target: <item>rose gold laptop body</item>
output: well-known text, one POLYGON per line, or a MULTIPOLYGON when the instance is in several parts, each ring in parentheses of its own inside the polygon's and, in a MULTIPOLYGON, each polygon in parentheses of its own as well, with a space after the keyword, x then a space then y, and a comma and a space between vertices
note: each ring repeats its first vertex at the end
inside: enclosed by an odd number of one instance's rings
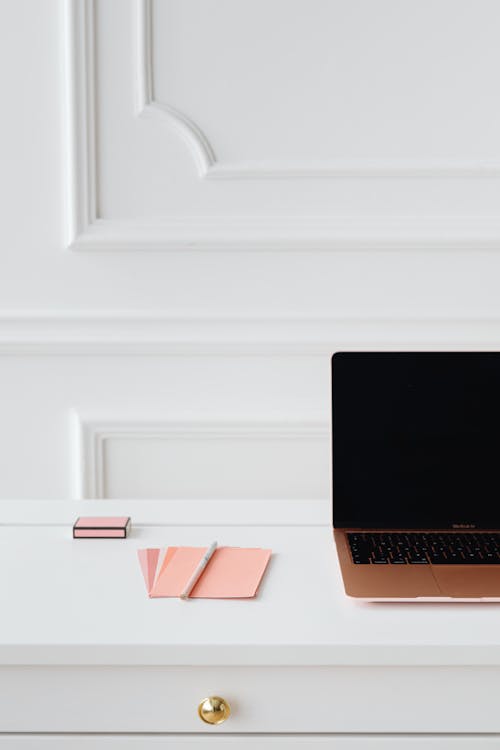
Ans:
MULTIPOLYGON (((495 565, 424 565, 357 565, 352 562, 346 534, 350 531, 373 531, 370 529, 334 529, 334 535, 345 591, 348 596, 370 601, 500 601, 500 565, 495 565)), ((420 530, 428 533, 429 528, 420 530)))

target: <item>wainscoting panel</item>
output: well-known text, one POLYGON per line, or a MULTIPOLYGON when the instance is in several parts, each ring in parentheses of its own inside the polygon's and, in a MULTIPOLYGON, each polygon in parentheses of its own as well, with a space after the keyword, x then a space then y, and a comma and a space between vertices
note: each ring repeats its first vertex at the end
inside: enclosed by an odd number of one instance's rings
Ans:
POLYGON ((182 130, 201 176, 209 178, 384 177, 500 175, 500 149, 494 129, 488 126, 481 141, 474 137, 480 122, 500 125, 499 109, 489 93, 496 80, 490 59, 496 52, 496 34, 486 23, 495 14, 491 2, 456 4, 456 0, 424 0, 411 8, 394 0, 329 0, 258 0, 245 4, 227 0, 137 0, 138 74, 139 114, 163 116, 166 128, 182 130), (483 56, 463 55, 463 42, 483 45, 483 56))
POLYGON ((304 498, 328 503, 330 479, 329 425, 331 404, 330 383, 331 352, 348 349, 394 350, 415 349, 499 349, 500 319, 492 316, 474 319, 295 319, 273 318, 233 321, 105 314, 96 315, 0 315, 0 358, 1 368, 0 413, 1 499, 139 498, 143 499, 218 498, 232 501, 304 498))
POLYGON ((75 415, 77 422, 77 452, 76 495, 80 499, 148 498, 153 499, 229 499, 233 500, 258 499, 327 499, 329 492, 329 431, 326 423, 284 421, 267 423, 238 421, 226 422, 190 422, 88 421, 75 415))

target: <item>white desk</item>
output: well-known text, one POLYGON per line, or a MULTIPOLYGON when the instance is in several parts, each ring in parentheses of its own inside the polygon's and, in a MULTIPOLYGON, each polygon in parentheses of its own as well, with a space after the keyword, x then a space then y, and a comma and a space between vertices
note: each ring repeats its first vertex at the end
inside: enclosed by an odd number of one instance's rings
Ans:
POLYGON ((500 722, 500 604, 361 604, 344 597, 330 528, 318 505, 294 507, 287 525, 277 525, 276 505, 262 506, 257 515, 270 525, 253 525, 257 518, 247 514, 249 525, 219 525, 213 517, 214 506, 229 524, 227 506, 170 505, 168 517, 151 503, 30 503, 24 504, 35 525, 18 525, 20 503, 4 505, 6 525, 0 527, 0 574, 2 610, 0 626, 0 729, 0 747, 31 748, 35 738, 16 734, 21 732, 50 733, 55 748, 59 732, 70 733, 74 747, 117 748, 155 747, 161 738, 162 747, 194 748, 214 734, 220 748, 251 748, 249 733, 262 733, 261 748, 394 748, 500 747, 500 722), (248 601, 188 601, 147 598, 135 550, 140 547, 170 544, 205 545, 215 538, 222 544, 272 547, 274 554, 257 599, 248 601), (125 512, 133 516, 133 535, 127 540, 72 540, 71 523, 78 514, 94 514, 96 506, 104 513, 125 512), (200 699, 213 694, 227 698, 233 715, 217 728, 203 724, 196 713, 200 699), (377 734, 402 733, 400 737, 378 739, 377 734), (212 523, 209 527, 192 525, 194 519, 212 523), (159 512, 159 524, 141 525, 141 520, 150 523, 159 512), (140 739, 120 733, 142 733, 140 739), (441 737, 418 737, 422 732, 441 737), (449 737, 455 733, 475 736, 449 737))

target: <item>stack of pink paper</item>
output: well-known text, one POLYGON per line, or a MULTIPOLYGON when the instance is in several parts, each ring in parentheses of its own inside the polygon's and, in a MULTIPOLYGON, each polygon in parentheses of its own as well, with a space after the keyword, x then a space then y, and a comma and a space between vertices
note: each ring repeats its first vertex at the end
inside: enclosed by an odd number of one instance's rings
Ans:
MULTIPOLYGON (((191 592, 190 598, 251 598, 255 596, 271 555, 271 550, 248 548, 218 547, 191 592)), ((149 597, 179 597, 203 556, 207 552, 207 548, 191 547, 168 547, 163 549, 155 548, 137 550, 149 597)))

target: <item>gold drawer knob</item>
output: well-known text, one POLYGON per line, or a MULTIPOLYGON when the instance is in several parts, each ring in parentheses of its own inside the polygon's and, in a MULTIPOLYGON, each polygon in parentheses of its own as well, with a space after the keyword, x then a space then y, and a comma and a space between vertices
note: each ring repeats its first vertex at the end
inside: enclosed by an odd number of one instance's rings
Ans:
POLYGON ((218 696, 211 696, 204 699, 198 706, 198 713, 201 719, 208 724, 217 725, 222 723, 230 716, 231 710, 227 701, 218 696))

